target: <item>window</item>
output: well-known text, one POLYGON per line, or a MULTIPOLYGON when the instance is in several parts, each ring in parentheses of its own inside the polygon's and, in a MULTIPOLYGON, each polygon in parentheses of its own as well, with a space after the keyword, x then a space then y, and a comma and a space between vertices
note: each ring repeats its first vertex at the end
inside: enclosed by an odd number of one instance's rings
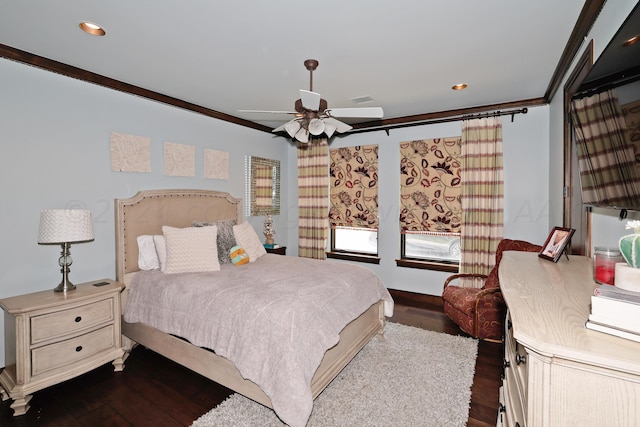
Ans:
POLYGON ((330 150, 330 210, 329 214, 331 227, 331 254, 339 253, 372 256, 377 256, 378 204, 378 145, 346 147, 330 150))
POLYGON ((361 253, 369 255, 377 255, 378 251, 377 246, 377 230, 366 229, 358 229, 338 227, 332 229, 331 237, 332 245, 332 251, 337 251, 355 253, 361 253))
POLYGON ((461 200, 460 159, 461 137, 450 137, 406 142, 400 143, 401 161, 400 167, 401 177, 400 199, 401 260, 414 260, 457 265, 460 261, 460 233, 462 217, 461 200))

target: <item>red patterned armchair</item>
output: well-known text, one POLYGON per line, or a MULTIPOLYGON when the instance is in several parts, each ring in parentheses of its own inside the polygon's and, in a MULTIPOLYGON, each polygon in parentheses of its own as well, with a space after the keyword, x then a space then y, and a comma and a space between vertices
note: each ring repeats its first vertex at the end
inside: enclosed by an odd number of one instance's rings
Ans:
POLYGON ((506 306, 501 293, 498 275, 498 268, 504 251, 514 251, 539 252, 543 247, 524 241, 518 240, 502 239, 497 248, 495 265, 488 275, 459 273, 451 276, 445 281, 442 297, 444 301, 444 312, 451 319, 465 332, 476 338, 491 340, 502 340, 504 329, 504 322, 506 314, 506 306), (476 277, 485 279, 484 285, 480 288, 466 288, 450 285, 451 282, 462 277, 476 277))

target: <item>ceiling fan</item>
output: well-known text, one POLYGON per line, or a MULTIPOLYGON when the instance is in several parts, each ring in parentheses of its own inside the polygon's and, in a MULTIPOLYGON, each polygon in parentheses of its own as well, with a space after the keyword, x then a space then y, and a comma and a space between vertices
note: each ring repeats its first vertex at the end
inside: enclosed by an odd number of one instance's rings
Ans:
POLYGON ((353 127, 336 119, 337 118, 383 118, 383 111, 381 107, 339 108, 329 108, 326 100, 321 98, 320 94, 313 91, 313 72, 318 66, 318 61, 314 59, 308 59, 303 62, 305 67, 310 73, 310 90, 299 89, 300 99, 296 100, 294 107, 296 111, 273 111, 251 110, 240 110, 241 112, 260 113, 276 113, 293 114, 295 118, 279 127, 275 128, 273 132, 285 131, 293 138, 303 143, 309 142, 310 136, 319 136, 324 133, 328 139, 336 132, 341 133, 350 131, 353 127))

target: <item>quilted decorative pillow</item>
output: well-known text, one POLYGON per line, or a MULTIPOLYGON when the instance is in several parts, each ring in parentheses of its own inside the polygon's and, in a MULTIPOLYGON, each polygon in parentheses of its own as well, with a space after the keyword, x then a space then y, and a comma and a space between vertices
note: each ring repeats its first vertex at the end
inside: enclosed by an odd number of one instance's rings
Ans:
POLYGON ((159 259, 156 250, 154 241, 152 235, 141 235, 137 237, 139 257, 138 255, 138 266, 140 270, 150 270, 159 269, 160 267, 159 259))
POLYGON ((220 267, 218 257, 216 240, 217 230, 217 226, 177 228, 167 226, 163 226, 162 229, 166 244, 167 254, 166 264, 164 272, 168 274, 194 272, 219 271, 220 267))
POLYGON ((246 221, 233 227, 233 231, 237 244, 243 248, 249 256, 249 262, 253 262, 260 258, 261 256, 266 254, 266 251, 263 245, 252 226, 246 221))
POLYGON ((197 221, 192 221, 192 226, 197 227, 211 226, 214 225, 218 227, 217 238, 218 256, 220 264, 230 264, 232 261, 230 255, 230 251, 232 247, 236 246, 236 241, 233 232, 233 226, 236 225, 236 221, 232 219, 230 220, 225 220, 213 222, 197 221))

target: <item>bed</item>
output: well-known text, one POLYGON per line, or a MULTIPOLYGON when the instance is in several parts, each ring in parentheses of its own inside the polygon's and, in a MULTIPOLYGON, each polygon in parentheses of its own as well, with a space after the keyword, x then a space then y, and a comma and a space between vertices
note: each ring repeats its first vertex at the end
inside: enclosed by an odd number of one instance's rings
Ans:
MULTIPOLYGON (((207 190, 148 190, 139 192, 132 198, 115 199, 116 251, 116 279, 126 285, 122 295, 126 314, 129 292, 136 291, 134 283, 142 282, 143 275, 149 272, 139 272, 137 236, 162 234, 163 226, 182 228, 191 227, 194 220, 210 222, 231 220, 242 223, 242 202, 227 193, 207 190)), ((198 345, 184 338, 141 322, 126 322, 123 315, 122 327, 123 344, 128 353, 138 343, 206 377, 274 410, 283 421, 292 426, 305 425, 311 410, 307 407, 282 409, 283 394, 275 395, 270 387, 261 386, 243 376, 236 364, 216 351, 198 345)), ((322 352, 321 358, 311 378, 309 396, 314 400, 333 379, 367 343, 373 337, 384 330, 385 318, 393 313, 393 301, 385 288, 380 298, 365 306, 361 313, 354 315, 336 335, 336 343, 322 352)), ((299 263, 304 259, 271 254, 267 254, 251 266, 256 269, 259 264, 281 266, 284 262, 299 263)), ((333 261, 307 260, 318 263, 333 262, 336 268, 363 268, 333 261)), ((286 375, 297 376, 293 369, 286 375)), ((244 268, 243 265, 224 268, 244 268)), ((293 387, 290 394, 298 394, 293 387)))

